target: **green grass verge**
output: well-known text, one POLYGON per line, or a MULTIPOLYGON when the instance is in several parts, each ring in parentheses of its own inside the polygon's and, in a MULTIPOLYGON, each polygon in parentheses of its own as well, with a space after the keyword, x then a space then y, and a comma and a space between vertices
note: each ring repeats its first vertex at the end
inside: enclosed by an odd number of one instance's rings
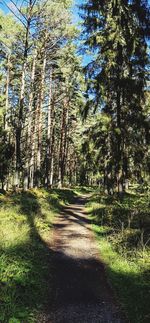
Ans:
POLYGON ((49 191, 41 189, 29 191, 25 193, 21 192, 17 194, 13 193, 9 193, 5 195, 0 194, 0 322, 13 323, 24 323, 35 322, 38 314, 46 303, 49 298, 52 278, 52 251, 48 246, 47 242, 51 239, 53 217, 60 211, 64 204, 73 202, 75 195, 74 191, 70 190, 55 190, 49 191))
POLYGON ((149 238, 148 240, 150 225, 149 209, 148 211, 149 203, 148 196, 141 195, 127 194, 120 198, 116 196, 112 197, 109 197, 102 194, 94 194, 87 206, 87 210, 92 223, 93 231, 95 232, 98 242, 101 258, 106 265, 106 269, 110 283, 113 287, 116 294, 131 323, 146 323, 150 322, 150 309, 149 305, 150 293, 150 260, 149 238))

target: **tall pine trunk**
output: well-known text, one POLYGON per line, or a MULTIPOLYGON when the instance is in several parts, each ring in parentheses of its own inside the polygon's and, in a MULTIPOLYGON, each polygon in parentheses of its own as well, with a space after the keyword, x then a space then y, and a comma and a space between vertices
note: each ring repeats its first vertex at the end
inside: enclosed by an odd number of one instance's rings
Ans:
POLYGON ((31 189, 33 186, 33 177, 32 179, 34 172, 34 164, 32 150, 34 147, 33 136, 32 132, 33 116, 33 108, 34 92, 34 88, 35 74, 36 62, 37 52, 35 49, 35 52, 33 56, 33 61, 32 65, 31 78, 30 88, 29 101, 28 109, 27 126, 27 132, 26 159, 25 163, 24 180, 24 190, 26 190, 30 187, 31 189))
POLYGON ((10 75, 10 54, 8 54, 7 59, 7 70, 6 83, 6 87, 5 94, 6 98, 5 105, 5 117, 4 128, 7 132, 8 126, 8 117, 9 101, 9 91, 10 75))
POLYGON ((67 133, 68 115, 68 103, 66 98, 65 98, 62 111, 61 122, 61 134, 60 141, 59 158, 59 165, 58 182, 58 187, 60 188, 63 186, 64 182, 65 169, 66 155, 66 142, 67 144, 66 137, 67 133))
POLYGON ((37 123, 36 121, 37 129, 37 149, 36 168, 36 186, 39 187, 40 187, 41 183, 41 158, 42 140, 42 109, 44 98, 44 85, 45 79, 46 61, 46 53, 44 53, 43 64, 41 72, 41 79, 39 91, 39 98, 37 106, 37 123))
POLYGON ((46 183, 47 187, 52 186, 52 178, 51 178, 53 162, 52 155, 52 133, 53 129, 52 128, 53 121, 52 112, 53 114, 52 108, 53 110, 52 101, 52 68, 50 69, 49 82, 49 92, 48 109, 48 115, 47 132, 47 139, 46 156, 46 183))
POLYGON ((20 180, 21 156, 21 139, 23 124, 23 118, 25 94, 25 79, 27 67, 28 47, 30 26, 31 22, 31 16, 30 16, 32 8, 32 0, 30 0, 29 13, 28 19, 27 20, 26 33, 25 42, 24 53, 22 71, 21 81, 20 94, 19 108, 18 117, 18 125, 16 131, 16 160, 15 179, 15 186, 16 190, 19 186, 20 180))
POLYGON ((119 87, 118 85, 117 96, 117 158, 116 169, 116 173, 117 189, 118 193, 122 193, 123 189, 122 178, 122 167, 121 163, 122 159, 122 155, 121 146, 122 140, 121 135, 122 137, 121 126, 121 96, 119 87))

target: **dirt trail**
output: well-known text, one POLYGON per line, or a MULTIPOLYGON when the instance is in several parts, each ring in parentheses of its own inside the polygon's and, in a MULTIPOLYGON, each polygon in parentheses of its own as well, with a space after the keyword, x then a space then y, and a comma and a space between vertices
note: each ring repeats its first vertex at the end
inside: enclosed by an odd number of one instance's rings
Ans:
POLYGON ((50 296, 49 305, 50 313, 44 318, 39 322, 58 323, 112 323, 121 323, 125 322, 115 301, 113 293, 107 282, 104 267, 99 258, 99 253, 95 239, 90 226, 90 222, 87 216, 84 212, 84 205, 87 197, 83 196, 82 198, 77 198, 75 204, 67 206, 59 216, 54 226, 54 245, 52 246, 53 254, 54 277, 53 278, 53 290, 50 296))

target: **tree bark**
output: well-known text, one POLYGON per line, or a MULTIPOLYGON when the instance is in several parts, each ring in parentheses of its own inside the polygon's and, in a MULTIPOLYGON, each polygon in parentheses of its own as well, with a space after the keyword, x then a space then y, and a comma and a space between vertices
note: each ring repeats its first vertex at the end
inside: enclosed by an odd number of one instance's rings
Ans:
POLYGON ((16 167, 15 182, 16 190, 19 186, 20 178, 21 156, 21 140, 23 121, 23 111, 24 107, 25 91, 25 79, 27 67, 28 47, 28 41, 31 22, 31 16, 32 4, 32 0, 30 0, 29 3, 29 12, 27 20, 26 33, 25 42, 24 53, 22 71, 21 81, 20 96, 19 108, 18 119, 18 125, 16 131, 16 167))
POLYGON ((27 143, 26 150, 27 148, 26 154, 26 158, 24 176, 24 190, 27 190, 30 186, 32 189, 33 185, 33 179, 32 177, 34 173, 34 163, 33 158, 34 154, 32 154, 32 149, 34 149, 34 143, 32 142, 33 136, 32 131, 33 117, 33 109, 34 91, 34 86, 35 74, 36 62, 37 52, 36 49, 33 58, 32 68, 31 77, 29 101, 28 109, 27 126, 27 143), (32 182, 31 186, 30 183, 30 182, 32 182))
POLYGON ((122 193, 123 189, 122 176, 121 157, 122 157, 121 154, 122 154, 121 151, 121 101, 120 103, 121 96, 119 87, 118 85, 117 96, 117 132, 118 130, 117 135, 117 172, 116 176, 117 182, 117 187, 118 193, 122 193))
POLYGON ((62 111, 61 122, 61 135, 60 142, 59 159, 59 166, 58 183, 58 187, 61 188, 63 186, 64 182, 65 165, 66 157, 65 159, 66 149, 66 136, 67 132, 68 116, 68 102, 66 98, 65 98, 62 111))
POLYGON ((53 167, 53 163, 52 148, 52 141, 53 123, 53 116, 52 93, 52 68, 50 69, 49 82, 49 93, 48 110, 48 116, 47 133, 47 142, 46 159, 46 183, 47 187, 52 186, 53 176, 53 170, 52 172, 53 167))
POLYGON ((5 117, 4 128, 7 132, 8 126, 8 117, 9 101, 9 91, 10 75, 10 54, 8 54, 7 59, 7 69, 6 84, 6 89, 5 93, 6 97, 5 108, 5 117))
POLYGON ((40 187, 41 181, 41 157, 42 139, 42 107, 44 99, 44 86, 45 78, 46 60, 46 53, 44 53, 43 64, 41 72, 41 79, 39 93, 39 98, 37 108, 37 135, 38 139, 37 150, 37 159, 36 163, 37 169, 37 187, 40 187))

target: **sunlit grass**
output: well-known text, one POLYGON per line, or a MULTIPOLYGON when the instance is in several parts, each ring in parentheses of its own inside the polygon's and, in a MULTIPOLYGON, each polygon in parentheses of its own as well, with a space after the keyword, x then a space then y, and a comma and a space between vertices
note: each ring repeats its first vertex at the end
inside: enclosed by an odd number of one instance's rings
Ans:
POLYGON ((39 190, 32 190, 25 193, 21 192, 17 194, 13 193, 9 193, 5 195, 0 195, 0 322, 9 323, 24 323, 37 322, 37 317, 38 313, 48 300, 51 289, 51 282, 53 278, 51 257, 52 257, 51 251, 48 247, 48 243, 52 238, 53 217, 60 211, 63 204, 73 201, 75 194, 72 190, 57 190, 49 191, 41 189, 39 190))
POLYGON ((116 196, 110 197, 102 194, 100 195, 94 194, 92 198, 87 205, 87 211, 92 222, 92 226, 97 238, 100 252, 100 256, 105 265, 109 280, 115 291, 121 305, 131 322, 136 323, 145 323, 150 321, 149 301, 150 273, 149 275, 150 265, 149 232, 150 226, 149 228, 150 218, 148 209, 149 205, 149 200, 147 195, 128 194, 123 199, 116 196), (140 227, 142 222, 143 228, 140 227))

